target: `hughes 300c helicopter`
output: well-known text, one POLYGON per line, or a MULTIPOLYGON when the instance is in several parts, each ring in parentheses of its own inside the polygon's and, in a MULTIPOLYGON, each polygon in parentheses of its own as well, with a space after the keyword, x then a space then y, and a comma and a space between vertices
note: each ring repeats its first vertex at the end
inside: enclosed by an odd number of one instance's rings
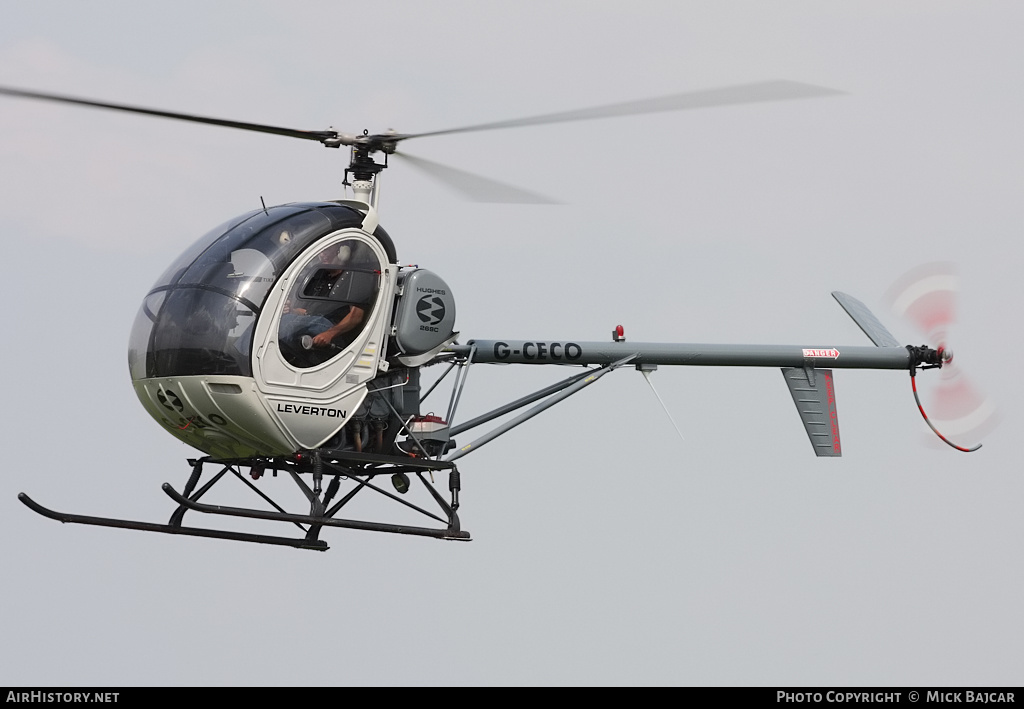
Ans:
MULTIPOLYGON (((780 367, 816 456, 840 456, 841 449, 832 369, 916 369, 943 367, 952 357, 942 346, 902 346, 861 302, 840 292, 832 294, 875 346, 812 346, 627 343, 618 327, 609 342, 492 340, 457 342, 455 297, 444 279, 427 269, 400 266, 393 240, 377 222, 380 176, 401 141, 429 136, 720 105, 806 98, 840 93, 800 83, 777 81, 680 94, 663 98, 424 133, 343 134, 333 130, 307 131, 189 115, 2 87, 2 94, 230 127, 317 141, 327 147, 352 149, 344 183, 355 198, 262 208, 228 221, 194 243, 159 277, 141 305, 130 336, 128 359, 134 388, 145 410, 168 432, 206 455, 189 461, 192 472, 181 493, 165 483, 162 489, 178 504, 166 525, 54 512, 19 494, 24 505, 58 521, 327 550, 320 529, 331 526, 468 541, 458 516, 461 481, 456 461, 618 368, 629 366, 646 373, 662 365, 780 367), (572 365, 573 376, 472 419, 456 424, 455 415, 470 364, 572 365), (432 521, 425 527, 339 517, 356 495, 370 491, 391 499, 432 521), (182 525, 186 511, 292 523, 304 533, 294 538, 182 525), (230 472, 273 508, 264 510, 206 504, 200 498, 230 472), (287 511, 241 474, 244 469, 254 479, 286 472, 309 501, 300 512, 287 511), (446 416, 424 415, 421 402, 454 370, 446 416), (528 406, 532 407, 465 445, 456 446, 453 437, 528 406), (429 364, 448 367, 426 393, 420 390, 420 370, 429 364), (434 488, 433 475, 447 473, 448 496, 434 488), (411 485, 432 509, 408 501, 411 485), (218 471, 199 486, 207 464, 218 471), (378 482, 390 479, 394 493, 378 482)), ((530 194, 417 159, 413 164, 456 186, 501 201, 531 200, 530 194)))

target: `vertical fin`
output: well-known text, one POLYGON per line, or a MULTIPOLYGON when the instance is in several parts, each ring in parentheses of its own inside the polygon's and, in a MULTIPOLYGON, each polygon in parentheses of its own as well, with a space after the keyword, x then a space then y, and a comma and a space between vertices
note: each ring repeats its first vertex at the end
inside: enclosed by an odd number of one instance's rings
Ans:
POLYGON ((841 457, 841 449, 833 375, 831 370, 806 368, 782 368, 782 372, 816 455, 820 457, 841 457))
POLYGON ((872 341, 877 347, 903 347, 899 342, 861 301, 847 294, 835 290, 832 295, 862 330, 872 341))

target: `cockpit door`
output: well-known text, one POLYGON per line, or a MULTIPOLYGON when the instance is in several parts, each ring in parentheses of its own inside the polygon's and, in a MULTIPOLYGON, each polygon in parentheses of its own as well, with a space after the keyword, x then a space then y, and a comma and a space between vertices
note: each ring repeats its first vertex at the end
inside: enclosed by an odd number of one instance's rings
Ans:
POLYGON ((388 263, 386 253, 375 239, 359 229, 347 229, 320 239, 291 264, 274 287, 256 327, 254 349, 254 377, 272 412, 304 448, 315 448, 335 434, 350 419, 366 395, 366 383, 374 378, 386 351, 387 328, 393 305, 397 267, 388 263))

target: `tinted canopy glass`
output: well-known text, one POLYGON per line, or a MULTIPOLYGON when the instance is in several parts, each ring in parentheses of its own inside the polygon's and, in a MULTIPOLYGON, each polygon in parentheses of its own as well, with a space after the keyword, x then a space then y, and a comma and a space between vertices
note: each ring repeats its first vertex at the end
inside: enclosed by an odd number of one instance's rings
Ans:
POLYGON ((329 245, 317 252, 301 271, 289 291, 278 328, 278 344, 282 354, 289 363, 300 368, 309 368, 325 362, 341 352, 356 339, 368 322, 379 291, 382 265, 370 246, 354 238, 329 245))
POLYGON ((141 306, 130 338, 129 363, 133 378, 214 374, 251 375, 252 332, 270 289, 285 268, 314 241, 338 229, 360 225, 364 216, 352 208, 330 203, 286 205, 253 212, 228 222, 201 238, 165 271, 141 306))

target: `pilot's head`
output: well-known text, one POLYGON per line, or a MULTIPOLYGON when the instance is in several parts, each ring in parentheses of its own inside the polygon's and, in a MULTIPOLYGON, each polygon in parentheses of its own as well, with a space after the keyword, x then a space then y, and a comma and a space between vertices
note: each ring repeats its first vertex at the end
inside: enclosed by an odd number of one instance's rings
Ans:
POLYGON ((328 247, 319 252, 318 256, 322 264, 328 266, 344 266, 351 260, 352 252, 352 247, 344 243, 340 245, 328 247))

